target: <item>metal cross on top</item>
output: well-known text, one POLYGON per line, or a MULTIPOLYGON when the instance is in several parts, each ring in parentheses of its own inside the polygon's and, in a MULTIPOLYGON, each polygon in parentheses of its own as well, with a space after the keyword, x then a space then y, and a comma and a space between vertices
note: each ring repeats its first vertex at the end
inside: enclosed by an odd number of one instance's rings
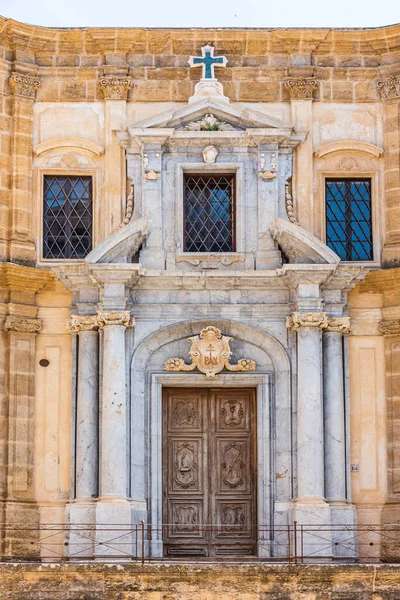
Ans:
POLYGON ((214 57, 214 47, 209 45, 201 47, 202 57, 195 57, 191 56, 188 62, 191 68, 192 67, 202 66, 202 79, 215 79, 214 66, 220 66, 225 67, 228 61, 225 56, 220 56, 214 57))

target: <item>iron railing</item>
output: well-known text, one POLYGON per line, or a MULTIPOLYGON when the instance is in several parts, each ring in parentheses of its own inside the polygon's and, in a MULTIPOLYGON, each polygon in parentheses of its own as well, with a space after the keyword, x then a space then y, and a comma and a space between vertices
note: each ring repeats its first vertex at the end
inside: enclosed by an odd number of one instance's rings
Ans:
MULTIPOLYGON (((324 563, 329 561, 340 562, 400 562, 400 525, 310 525, 294 523, 289 525, 273 526, 257 525, 247 529, 239 524, 236 538, 238 541, 246 539, 257 539, 252 555, 240 555, 240 545, 222 556, 218 555, 219 535, 224 533, 225 525, 196 525, 190 532, 191 539, 186 541, 179 538, 179 556, 165 556, 165 548, 168 544, 163 545, 163 540, 172 541, 176 525, 164 524, 158 525, 142 523, 136 525, 62 524, 42 524, 36 528, 14 524, 0 524, 0 561, 22 562, 69 561, 77 562, 96 561, 132 561, 140 563, 159 561, 203 561, 278 562, 288 564, 324 563), (206 548, 204 556, 192 556, 193 534, 197 534, 204 541, 203 548, 206 548), (207 540, 211 540, 209 547, 213 555, 207 556, 207 540)), ((229 540, 235 539, 234 525, 229 525, 229 540)))

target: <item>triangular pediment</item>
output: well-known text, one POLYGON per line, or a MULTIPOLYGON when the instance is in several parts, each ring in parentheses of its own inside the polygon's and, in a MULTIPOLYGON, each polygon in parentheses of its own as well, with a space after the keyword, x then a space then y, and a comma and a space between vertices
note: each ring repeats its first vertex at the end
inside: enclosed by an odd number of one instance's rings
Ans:
POLYGON ((219 101, 213 97, 207 97, 197 102, 186 105, 177 109, 173 108, 146 119, 137 122, 131 125, 130 130, 145 129, 157 129, 161 128, 183 130, 191 123, 200 120, 210 113, 219 120, 231 126, 232 130, 258 129, 256 128, 283 130, 287 132, 292 132, 294 128, 292 124, 282 120, 253 109, 247 106, 239 105, 234 106, 223 101, 219 101))

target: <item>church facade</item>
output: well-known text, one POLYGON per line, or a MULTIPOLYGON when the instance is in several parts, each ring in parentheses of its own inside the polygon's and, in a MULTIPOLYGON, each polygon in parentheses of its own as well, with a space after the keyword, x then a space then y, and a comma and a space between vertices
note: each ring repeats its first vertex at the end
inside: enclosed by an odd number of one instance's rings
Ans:
POLYGON ((357 558, 361 550, 354 531, 364 527, 363 550, 370 558, 396 559, 397 535, 381 536, 382 527, 400 525, 400 63, 400 26, 367 30, 232 30, 46 29, 2 19, 1 47, 0 302, 0 548, 4 557, 23 555, 78 558, 127 557, 139 542, 151 557, 254 557, 277 559, 289 556, 292 526, 302 527, 302 552, 314 558, 357 558), (58 528, 54 543, 48 544, 48 525, 58 528), (113 543, 121 525, 130 530, 113 543), (27 530, 39 532, 35 544, 27 530), (137 532, 145 523, 145 541, 137 532))

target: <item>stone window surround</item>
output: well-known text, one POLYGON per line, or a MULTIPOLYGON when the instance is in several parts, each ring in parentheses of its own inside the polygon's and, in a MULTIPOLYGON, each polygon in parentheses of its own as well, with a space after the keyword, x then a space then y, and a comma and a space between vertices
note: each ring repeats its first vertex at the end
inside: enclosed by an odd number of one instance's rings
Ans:
MULTIPOLYGON (((252 387, 256 389, 257 451, 257 523, 262 524, 267 524, 271 522, 271 511, 273 507, 273 490, 266 494, 268 484, 272 479, 272 474, 276 472, 273 463, 273 434, 272 429, 273 423, 271 402, 270 377, 269 373, 243 374, 220 374, 215 382, 211 383, 202 374, 180 374, 152 373, 150 377, 150 405, 149 430, 150 447, 148 452, 150 477, 149 484, 149 512, 151 524, 161 525, 162 519, 162 387, 218 387, 229 388, 252 387)), ((259 532, 258 543, 258 557, 270 556, 270 548, 269 531, 259 532)), ((154 535, 152 553, 162 557, 162 533, 161 528, 154 535)))
POLYGON ((325 183, 326 179, 336 178, 351 179, 367 178, 371 180, 371 197, 372 219, 372 237, 373 261, 341 261, 345 264, 356 265, 380 266, 380 254, 381 250, 380 246, 379 223, 379 198, 383 196, 380 194, 379 175, 378 171, 363 171, 365 170, 350 171, 342 170, 336 171, 319 171, 318 178, 322 197, 321 206, 321 223, 322 239, 326 244, 326 212, 325 183))
POLYGON ((184 216, 184 173, 202 173, 206 174, 215 173, 233 173, 235 176, 235 241, 236 251, 229 253, 217 253, 213 252, 199 253, 177 251, 174 259, 193 257, 196 259, 207 258, 216 254, 221 257, 237 257, 245 253, 244 239, 243 237, 246 230, 246 218, 244 202, 243 169, 243 163, 221 162, 209 164, 194 162, 181 162, 176 165, 175 178, 175 238, 183 241, 184 228, 184 224, 183 220, 184 216))
POLYGON ((84 263, 86 259, 54 259, 44 258, 43 253, 43 226, 44 204, 44 176, 92 176, 92 244, 94 249, 98 242, 98 229, 99 217, 98 213, 99 199, 98 195, 99 181, 99 168, 76 168, 72 169, 52 168, 40 167, 35 168, 34 179, 34 188, 36 199, 35 203, 36 209, 33 216, 34 222, 33 228, 36 233, 37 247, 37 265, 46 265, 50 264, 54 265, 70 263, 73 264, 84 263))

